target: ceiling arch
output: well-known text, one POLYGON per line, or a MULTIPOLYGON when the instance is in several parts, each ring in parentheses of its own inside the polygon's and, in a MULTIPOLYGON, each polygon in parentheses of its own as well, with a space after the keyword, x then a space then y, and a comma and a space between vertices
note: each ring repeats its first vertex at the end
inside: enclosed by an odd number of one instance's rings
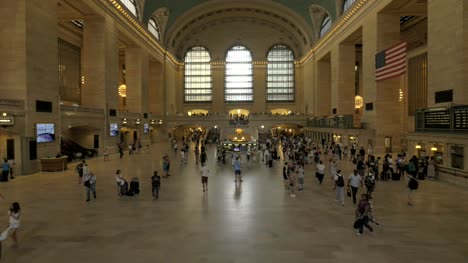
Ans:
MULTIPOLYGON (((171 27, 173 23, 191 9, 199 5, 207 3, 207 1, 205 0, 140 0, 144 7, 143 14, 143 21, 147 22, 155 10, 162 7, 168 8, 171 14, 166 26, 171 27)), ((293 12, 298 16, 302 17, 306 23, 311 24, 312 22, 308 10, 308 6, 315 4, 321 6, 328 11, 333 21, 339 16, 338 12, 337 3, 342 0, 275 0, 271 1, 265 0, 254 0, 264 4, 268 4, 272 2, 279 4, 293 12)), ((211 2, 215 4, 219 4, 219 2, 223 2, 223 4, 237 2, 232 0, 212 0, 211 2)))
MULTIPOLYGON (((313 43, 312 28, 301 16, 280 4, 271 1, 267 3, 263 0, 240 0, 226 2, 222 5, 217 4, 218 1, 210 1, 193 8, 182 17, 178 18, 166 32, 165 45, 177 57, 182 57, 184 52, 191 46, 201 44, 207 46, 212 50, 219 50, 216 45, 227 44, 239 41, 243 43, 250 42, 258 52, 265 54, 267 49, 275 44, 283 42, 292 48, 295 54, 300 56, 309 50, 313 43)), ((219 53, 214 57, 220 57, 219 53)))

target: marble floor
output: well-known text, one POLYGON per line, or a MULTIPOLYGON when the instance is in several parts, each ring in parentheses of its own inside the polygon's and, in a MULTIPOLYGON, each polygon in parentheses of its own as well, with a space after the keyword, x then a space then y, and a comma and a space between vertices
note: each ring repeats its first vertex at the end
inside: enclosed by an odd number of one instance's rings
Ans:
MULTIPOLYGON (((73 169, 63 172, 38 174, 20 177, 9 182, 0 184, 0 191, 7 199, 0 202, 0 228, 6 228, 8 221, 7 212, 10 202, 19 201, 22 207, 22 224, 19 232, 20 246, 13 249, 11 239, 3 242, 3 262, 45 263, 54 262, 80 263, 105 262, 121 263, 158 262, 229 262, 233 263, 256 262, 318 262, 322 263, 335 262, 409 262, 413 263, 440 262, 448 263, 468 262, 468 190, 433 181, 420 181, 420 188, 414 196, 415 206, 410 208, 406 203, 407 193, 404 181, 378 182, 374 200, 374 216, 382 225, 375 227, 375 232, 357 236, 352 226, 354 219, 354 207, 348 197, 343 208, 335 202, 331 179, 327 177, 324 186, 316 184, 312 165, 306 168, 305 190, 299 193, 296 198, 290 198, 283 188, 280 160, 271 169, 262 164, 244 164, 244 183, 235 186, 230 165, 218 165, 214 160, 214 148, 210 146, 208 165, 214 175, 209 180, 209 192, 203 195, 198 172, 191 155, 187 166, 180 166, 175 154, 171 152, 173 176, 162 181, 160 200, 152 201, 150 190, 150 178, 153 170, 161 170, 161 155, 170 151, 167 144, 152 145, 151 154, 127 155, 120 160, 117 155, 111 155, 111 160, 106 162, 101 158, 88 161, 91 169, 97 174, 98 199, 86 204, 84 187, 77 184, 77 177, 73 169), (117 197, 113 172, 118 168, 122 169, 125 178, 140 177, 142 194, 134 197, 117 197)), ((347 175, 351 170, 350 163, 339 163, 347 175)))

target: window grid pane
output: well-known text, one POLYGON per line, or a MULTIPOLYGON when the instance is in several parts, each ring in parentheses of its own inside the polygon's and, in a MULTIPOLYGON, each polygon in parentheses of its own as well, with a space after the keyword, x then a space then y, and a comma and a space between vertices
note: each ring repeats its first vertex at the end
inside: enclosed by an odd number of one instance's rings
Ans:
POLYGON ((343 13, 344 13, 354 4, 355 0, 345 0, 343 8, 343 13))
POLYGON ((236 46, 229 50, 226 56, 225 75, 225 102, 253 102, 253 74, 252 57, 250 51, 246 48, 242 46, 236 46))
POLYGON ((320 33, 320 37, 324 36, 330 29, 331 27, 331 20, 330 16, 326 16, 322 22, 321 27, 320 33))
POLYGON ((150 18, 148 25, 148 29, 156 38, 156 39, 160 40, 160 36, 159 27, 157 25, 156 21, 152 18, 150 18))
POLYGON ((185 62, 184 85, 184 98, 185 102, 212 102, 212 87, 211 60, 209 52, 205 48, 200 46, 196 46, 187 52, 184 62, 185 62))
POLYGON ((292 50, 284 45, 275 45, 269 52, 267 58, 268 62, 267 69, 267 85, 266 100, 270 102, 287 101, 294 101, 295 90, 294 87, 294 56, 292 50))
POLYGON ((138 14, 135 0, 120 0, 121 3, 136 17, 138 17, 138 14))

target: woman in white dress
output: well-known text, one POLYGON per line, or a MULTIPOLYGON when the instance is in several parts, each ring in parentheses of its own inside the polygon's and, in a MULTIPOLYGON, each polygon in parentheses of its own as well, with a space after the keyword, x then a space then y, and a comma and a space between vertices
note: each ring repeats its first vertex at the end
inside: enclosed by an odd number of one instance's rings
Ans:
POLYGON ((433 179, 431 178, 435 178, 435 161, 433 155, 428 162, 427 171, 427 177, 433 179))
MULTIPOLYGON (((18 202, 14 202, 13 204, 12 202, 10 209, 8 213, 9 217, 9 226, 5 231, 4 230, 0 236, 0 242, 4 240, 10 235, 14 242, 14 247, 18 246, 17 234, 17 230, 20 226, 21 212, 20 206, 18 202)), ((1 242, 0 244, 0 250, 1 248, 1 242)))

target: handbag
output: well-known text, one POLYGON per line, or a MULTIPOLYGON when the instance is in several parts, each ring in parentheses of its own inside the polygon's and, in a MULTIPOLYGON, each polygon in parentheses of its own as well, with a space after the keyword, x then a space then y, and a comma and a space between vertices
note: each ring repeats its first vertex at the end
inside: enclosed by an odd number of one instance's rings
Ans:
POLYGON ((347 192, 347 196, 350 197, 351 197, 351 192, 348 188, 347 192))
POLYGON ((356 220, 353 225, 353 228, 356 229, 360 228, 360 227, 362 224, 362 218, 361 220, 360 218, 356 220))

